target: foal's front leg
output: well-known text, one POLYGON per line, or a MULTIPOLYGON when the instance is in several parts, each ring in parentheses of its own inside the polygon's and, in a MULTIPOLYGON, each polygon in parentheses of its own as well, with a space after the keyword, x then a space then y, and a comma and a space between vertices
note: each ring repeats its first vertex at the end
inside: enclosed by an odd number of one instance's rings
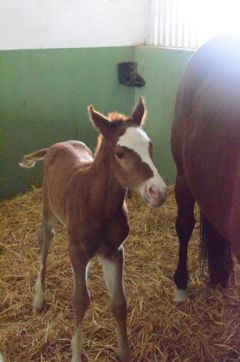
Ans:
POLYGON ((82 321, 88 306, 89 306, 89 296, 87 286, 87 274, 89 258, 80 247, 80 245, 71 241, 69 246, 70 252, 70 257, 73 269, 74 282, 73 301, 73 307, 75 315, 75 333, 72 338, 71 344, 72 352, 72 362, 81 362, 81 356, 83 343, 82 336, 82 321))
POLYGON ((103 270, 106 283, 109 290, 111 298, 111 306, 112 312, 116 320, 117 326, 116 333, 117 331, 118 345, 118 355, 121 361, 126 362, 130 360, 130 352, 128 339, 127 332, 127 305, 123 279, 124 251, 122 246, 111 257, 107 257, 102 255, 99 258, 102 265, 103 270))

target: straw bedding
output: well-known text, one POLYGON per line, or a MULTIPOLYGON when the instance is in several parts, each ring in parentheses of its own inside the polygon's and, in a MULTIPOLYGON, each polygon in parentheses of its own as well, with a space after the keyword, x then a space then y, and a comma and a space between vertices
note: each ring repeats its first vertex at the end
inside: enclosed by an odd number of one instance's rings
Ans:
MULTIPOLYGON (((206 275, 199 261, 199 228, 197 224, 190 246, 189 263, 190 281, 189 285, 190 297, 189 301, 179 305, 173 303, 173 275, 177 261, 178 243, 174 227, 176 208, 172 187, 166 205, 158 209, 147 208, 142 202, 135 198, 128 200, 130 216, 131 234, 125 245, 125 279, 129 305, 128 320, 128 328, 132 351, 133 361, 169 361, 174 362, 219 361, 223 362, 240 361, 240 271, 238 266, 235 267, 235 275, 227 292, 219 289, 209 289, 206 275)), ((34 188, 29 192, 10 200, 1 202, 0 277, 0 352, 5 356, 5 362, 30 362, 70 361, 71 356, 70 345, 74 322, 74 317, 71 305, 72 275, 67 249, 66 236, 62 227, 58 226, 52 250, 49 255, 46 282, 46 305, 40 315, 32 312, 33 289, 38 270, 38 232, 41 220, 41 190, 34 188)), ((89 275, 89 287, 91 295, 91 305, 84 320, 84 361, 117 361, 116 352, 116 338, 114 332, 114 321, 109 310, 109 300, 98 263, 93 260, 89 275)))

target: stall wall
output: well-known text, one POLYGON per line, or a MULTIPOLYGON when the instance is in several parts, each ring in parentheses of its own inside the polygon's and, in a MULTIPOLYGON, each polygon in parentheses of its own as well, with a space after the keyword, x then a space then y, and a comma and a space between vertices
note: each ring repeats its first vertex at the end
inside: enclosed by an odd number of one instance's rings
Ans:
POLYGON ((136 47, 135 52, 135 59, 138 63, 139 72, 146 81, 146 85, 142 88, 136 90, 135 95, 136 99, 142 94, 145 98, 148 109, 148 116, 146 126, 155 146, 155 159, 158 167, 165 180, 170 183, 174 183, 176 173, 175 166, 172 158, 170 146, 170 140, 171 128, 175 105, 175 101, 178 85, 187 63, 193 54, 193 51, 170 49, 163 49, 155 47, 136 47))
POLYGON ((70 139, 80 139, 94 149, 97 135, 91 124, 86 110, 88 105, 92 104, 99 110, 106 113, 115 110, 128 114, 141 94, 145 97, 149 113, 146 127, 155 145, 155 159, 161 173, 168 182, 174 182, 175 170, 170 151, 170 134, 177 87, 184 68, 192 53, 187 51, 169 50, 140 46, 145 40, 145 0, 32 0, 9 0, 0 2, 0 82, 1 86, 0 97, 0 197, 8 197, 24 191, 32 184, 41 182, 42 166, 38 165, 36 169, 26 170, 17 166, 23 155, 43 147, 47 147, 55 142, 70 139), (147 83, 143 88, 131 88, 118 83, 117 63, 136 60, 138 64, 138 71, 147 83))
POLYGON ((98 132, 92 128, 87 112, 87 105, 92 104, 100 111, 105 113, 116 110, 126 113, 130 112, 134 103, 134 89, 124 87, 118 83, 116 63, 134 58, 134 51, 133 47, 122 47, 112 48, 107 48, 32 50, 5 51, 0 53, 0 82, 1 86, 0 99, 0 197, 7 197, 26 190, 30 185, 41 179, 41 166, 28 170, 18 167, 18 163, 23 155, 43 147, 47 147, 56 142, 71 139, 80 139, 94 149, 98 132))
POLYGON ((0 3, 0 49, 29 49, 66 48, 120 46, 128 46, 144 43, 145 37, 146 0, 2 0, 0 3))
POLYGON ((134 102, 134 89, 126 88, 118 83, 117 70, 117 63, 134 60, 134 45, 143 43, 145 30, 145 0, 30 0, 9 0, 0 2, 0 172, 0 197, 10 196, 26 190, 31 183, 41 182, 41 167, 31 170, 19 169, 18 163, 23 155, 36 149, 48 146, 55 142, 74 138, 82 140, 94 148, 97 135, 89 121, 86 108, 91 103, 103 112, 118 110, 124 113, 130 112, 134 102))

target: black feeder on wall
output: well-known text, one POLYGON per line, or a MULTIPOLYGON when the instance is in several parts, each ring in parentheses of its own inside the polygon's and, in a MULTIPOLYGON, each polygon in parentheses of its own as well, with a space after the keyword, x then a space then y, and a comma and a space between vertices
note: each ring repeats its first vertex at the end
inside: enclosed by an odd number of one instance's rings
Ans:
POLYGON ((118 63, 118 73, 119 83, 127 86, 134 87, 141 87, 145 85, 145 81, 144 80, 137 72, 137 62, 120 62, 122 63, 118 63))

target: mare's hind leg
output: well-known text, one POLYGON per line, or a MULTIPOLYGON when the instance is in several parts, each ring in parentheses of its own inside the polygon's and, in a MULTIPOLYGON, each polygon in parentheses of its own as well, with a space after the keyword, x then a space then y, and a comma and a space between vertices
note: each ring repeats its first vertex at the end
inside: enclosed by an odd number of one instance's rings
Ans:
POLYGON ((231 254, 231 248, 229 242, 221 236, 207 219, 202 215, 201 220, 201 234, 202 242, 203 256, 208 259, 208 267, 210 279, 211 286, 215 287, 219 283, 223 287, 227 287, 229 279, 230 274, 233 268, 233 262, 231 254))
POLYGON ((174 277, 177 288, 177 291, 173 301, 177 302, 181 302, 187 300, 187 294, 186 292, 188 281, 187 259, 188 253, 188 244, 195 224, 194 211, 194 207, 195 201, 192 196, 185 182, 184 178, 179 175, 177 175, 176 185, 175 190, 175 196, 178 208, 178 213, 176 223, 176 230, 179 240, 179 258, 177 268, 174 277))
POLYGON ((48 254, 54 234, 53 226, 57 223, 56 219, 53 215, 46 217, 45 215, 41 227, 39 238, 40 250, 40 268, 38 276, 35 285, 35 296, 34 300, 33 305, 34 310, 41 310, 43 304, 45 287, 45 281, 46 263, 48 254))
POLYGON ((111 300, 111 309, 116 321, 117 327, 116 329, 118 341, 118 355, 121 361, 126 362, 130 360, 130 352, 128 339, 127 332, 127 304, 124 286, 123 274, 124 254, 123 248, 119 248, 111 257, 101 256, 99 258, 102 265, 104 275, 107 286, 110 294, 111 300))

